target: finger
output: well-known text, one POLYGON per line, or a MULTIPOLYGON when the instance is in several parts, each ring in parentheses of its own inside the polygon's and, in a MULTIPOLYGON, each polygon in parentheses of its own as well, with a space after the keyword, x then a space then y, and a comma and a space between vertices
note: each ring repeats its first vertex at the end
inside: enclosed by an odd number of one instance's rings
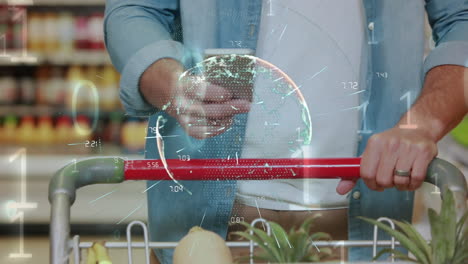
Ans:
POLYGON ((192 75, 188 75, 178 80, 177 87, 177 94, 181 96, 187 100, 195 100, 202 101, 205 96, 207 87, 208 86, 207 81, 203 80, 201 76, 192 75))
POLYGON ((394 175, 394 186, 400 191, 405 191, 409 190, 409 185, 411 177, 409 176, 404 176, 394 175))
POLYGON ((217 103, 210 104, 196 103, 189 105, 186 109, 186 113, 190 115, 195 116, 202 117, 210 119, 223 119, 232 117, 233 115, 248 112, 250 109, 250 103, 245 100, 231 100, 221 104, 217 103))
MULTIPOLYGON (((404 147, 405 149, 400 154, 398 159, 396 163, 395 170, 407 171, 411 171, 412 170, 412 166, 415 159, 414 155, 409 151, 409 146, 408 148, 404 147)), ((411 177, 407 176, 404 176, 394 175, 394 184, 398 190, 403 191, 408 190, 409 188, 410 181, 411 177)))
POLYGON ((202 139, 218 135, 224 132, 231 127, 233 120, 229 119, 217 120, 215 124, 213 120, 200 119, 200 118, 196 119, 192 116, 182 115, 178 117, 180 125, 184 128, 188 135, 198 139, 202 139))
POLYGON ((405 191, 409 189, 409 186, 411 177, 409 176, 404 176, 394 175, 394 185, 397 189, 401 191, 405 191))
POLYGON ((361 158, 360 174, 367 187, 373 190, 378 190, 379 188, 376 182, 375 176, 376 176, 381 153, 382 151, 382 147, 378 135, 374 135, 369 139, 368 144, 361 158))
POLYGON ((168 107, 166 111, 174 112, 178 115, 185 114, 183 113, 187 112, 187 107, 191 106, 192 105, 200 104, 200 102, 185 96, 177 95, 174 99, 172 104, 168 105, 168 107))
POLYGON ((185 127, 187 134, 197 139, 205 139, 207 138, 216 136, 223 133, 224 132, 230 127, 226 126, 221 126, 223 127, 215 126, 188 126, 190 127, 185 127))
POLYGON ((192 87, 188 87, 186 91, 184 91, 187 97, 206 102, 216 103, 220 103, 225 102, 232 99, 232 93, 227 89, 221 86, 215 85, 210 83, 203 80, 204 81, 195 81, 192 83, 192 87))
POLYGON ((218 119, 213 119, 201 118, 196 116, 191 117, 188 122, 189 122, 191 126, 216 126, 220 127, 225 126, 229 126, 232 124, 233 120, 232 118, 218 119))
POLYGON ((356 184, 356 181, 352 180, 341 180, 338 185, 336 189, 337 193, 341 195, 344 195, 353 189, 356 184))
POLYGON ((426 177, 427 169, 430 163, 434 158, 437 154, 436 146, 431 146, 422 146, 423 150, 418 153, 414 162, 412 168, 411 178, 409 186, 409 190, 415 190, 421 186, 424 181, 426 177))
POLYGON ((377 173, 376 181, 378 186, 385 188, 390 188, 394 186, 394 180, 393 182, 394 175, 394 171, 398 157, 399 152, 399 140, 393 138, 388 141, 384 152, 379 162, 379 165, 377 173))

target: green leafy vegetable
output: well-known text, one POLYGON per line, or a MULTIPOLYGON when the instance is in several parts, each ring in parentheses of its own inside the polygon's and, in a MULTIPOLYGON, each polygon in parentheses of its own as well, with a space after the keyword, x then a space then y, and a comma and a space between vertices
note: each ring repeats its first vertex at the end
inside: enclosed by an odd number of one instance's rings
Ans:
MULTIPOLYGON (((274 222, 268 222, 271 229, 271 237, 263 230, 250 225, 244 222, 240 224, 245 226, 247 230, 240 232, 235 232, 234 234, 257 243, 262 250, 260 253, 254 256, 254 260, 268 261, 274 263, 286 263, 309 262, 318 262, 332 255, 332 250, 329 248, 320 248, 318 251, 313 243, 318 240, 331 240, 330 234, 321 232, 311 233, 311 229, 314 221, 319 216, 314 216, 305 220, 297 230, 293 227, 288 233, 278 224, 274 222), (252 229, 253 235, 249 234, 252 229)), ((247 257, 242 257, 236 260, 243 261, 250 259, 247 257)))
POLYGON ((402 247, 406 248, 415 258, 410 257, 397 250, 387 249, 381 250, 375 258, 376 259, 387 253, 393 253, 397 259, 427 264, 464 264, 468 263, 468 228, 466 227, 468 216, 468 212, 463 215, 457 223, 454 197, 452 191, 448 190, 443 200, 441 209, 439 214, 432 209, 427 210, 430 222, 432 240, 428 243, 421 235, 410 223, 392 220, 400 230, 394 230, 387 225, 372 219, 361 217, 360 218, 367 222, 377 226, 399 241, 402 247))

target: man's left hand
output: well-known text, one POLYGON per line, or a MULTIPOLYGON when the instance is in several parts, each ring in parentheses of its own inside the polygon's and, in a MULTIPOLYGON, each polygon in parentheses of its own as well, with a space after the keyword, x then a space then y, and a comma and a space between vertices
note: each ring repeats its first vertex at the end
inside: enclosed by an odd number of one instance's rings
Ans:
MULTIPOLYGON (((435 141, 431 138, 429 134, 420 129, 403 129, 398 126, 382 133, 373 135, 369 140, 366 148, 362 156, 360 169, 361 177, 367 186, 371 189, 377 191, 382 191, 387 188, 395 187, 399 190, 405 191, 413 191, 420 187, 426 176, 427 167, 437 154, 437 146, 435 141), (401 176, 397 175, 396 170, 403 172, 408 172, 408 176, 401 176)), ((354 188, 355 182, 342 180, 337 187, 338 194, 345 194, 354 188)))

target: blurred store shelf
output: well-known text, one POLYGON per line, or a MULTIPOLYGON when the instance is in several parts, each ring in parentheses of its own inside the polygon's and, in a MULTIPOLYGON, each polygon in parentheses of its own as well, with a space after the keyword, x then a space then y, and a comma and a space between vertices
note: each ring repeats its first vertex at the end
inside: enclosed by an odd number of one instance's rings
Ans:
POLYGON ((45 64, 56 65, 106 65, 111 63, 109 56, 106 51, 85 51, 87 50, 79 51, 81 50, 70 53, 61 53, 59 52, 51 54, 46 55, 29 52, 25 54, 20 51, 7 51, 4 53, 0 53, 0 66, 7 66, 28 65, 33 66, 45 64))
MULTIPOLYGON (((5 116, 10 114, 14 114, 18 116, 24 116, 29 115, 34 116, 49 115, 47 116, 56 115, 67 115, 71 116, 73 112, 76 115, 81 115, 94 116, 95 112, 92 110, 79 110, 73 111, 63 106, 37 105, 0 105, 0 117, 5 116)), ((123 115, 124 113, 122 109, 117 109, 112 111, 106 111, 100 110, 98 113, 98 117, 107 117, 113 113, 118 113, 123 115)))
POLYGON ((30 5, 39 6, 82 6, 99 5, 103 5, 105 4, 105 0, 0 0, 0 4, 7 5, 13 5, 32 6, 30 5))

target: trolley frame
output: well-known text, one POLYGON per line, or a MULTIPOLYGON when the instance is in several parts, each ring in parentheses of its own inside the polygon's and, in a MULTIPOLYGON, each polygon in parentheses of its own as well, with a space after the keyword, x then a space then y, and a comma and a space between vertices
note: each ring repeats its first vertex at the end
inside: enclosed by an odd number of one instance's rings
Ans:
MULTIPOLYGON (((50 243, 50 264, 61 264, 68 263, 71 250, 75 251, 74 255, 75 263, 79 263, 80 257, 80 249, 92 247, 92 242, 79 242, 79 235, 70 240, 70 209, 76 197, 76 190, 86 185, 99 184, 121 183, 125 180, 144 179, 152 179, 147 175, 154 175, 155 170, 162 174, 167 173, 159 168, 150 168, 138 167, 135 171, 134 162, 147 162, 147 160, 127 161, 119 157, 108 157, 104 158, 91 158, 68 164, 57 172, 51 180, 49 187, 49 200, 51 204, 50 243), (129 178, 125 177, 127 172, 133 176, 129 178)), ((425 181, 439 187, 442 198, 449 189, 453 192, 457 211, 457 217, 460 218, 467 210, 466 200, 468 196, 468 190, 465 178, 461 171, 447 161, 436 158, 429 165, 425 181)), ((291 168, 295 170, 300 169, 300 173, 303 178, 329 178, 334 173, 332 169, 337 169, 348 178, 358 177, 359 159, 315 159, 305 165, 297 164, 297 160, 280 160, 278 168, 291 168), (343 161, 346 165, 339 165, 343 161)), ((129 255, 129 263, 132 263, 131 248, 146 248, 146 261, 149 263, 149 248, 173 248, 177 246, 177 242, 149 242, 147 227, 142 221, 133 221, 127 227, 127 242, 106 242, 105 246, 109 248, 127 248, 129 255), (143 229, 145 242, 131 242, 131 230, 134 225, 140 225, 143 229)), ((373 246, 375 256, 376 246, 395 246, 394 238, 390 241, 377 241, 377 226, 374 231, 374 240, 364 241, 315 241, 316 246, 365 247, 373 246)), ((251 256, 253 254, 254 242, 227 242, 228 247, 250 247, 251 256)), ((202 168, 198 171, 203 173, 203 168, 208 169, 213 168, 209 166, 205 168, 207 162, 199 163, 195 162, 194 170, 202 168)), ((378 220, 389 222, 392 226, 393 224, 390 219, 382 218, 378 220)), ((230 163, 229 168, 236 171, 236 166, 230 163)), ((253 224, 260 221, 267 222, 263 219, 255 219, 253 224)), ((206 180, 203 176, 198 180, 206 180)), ((194 180, 192 174, 190 179, 194 180)), ((263 176, 264 180, 269 178, 263 176)))

